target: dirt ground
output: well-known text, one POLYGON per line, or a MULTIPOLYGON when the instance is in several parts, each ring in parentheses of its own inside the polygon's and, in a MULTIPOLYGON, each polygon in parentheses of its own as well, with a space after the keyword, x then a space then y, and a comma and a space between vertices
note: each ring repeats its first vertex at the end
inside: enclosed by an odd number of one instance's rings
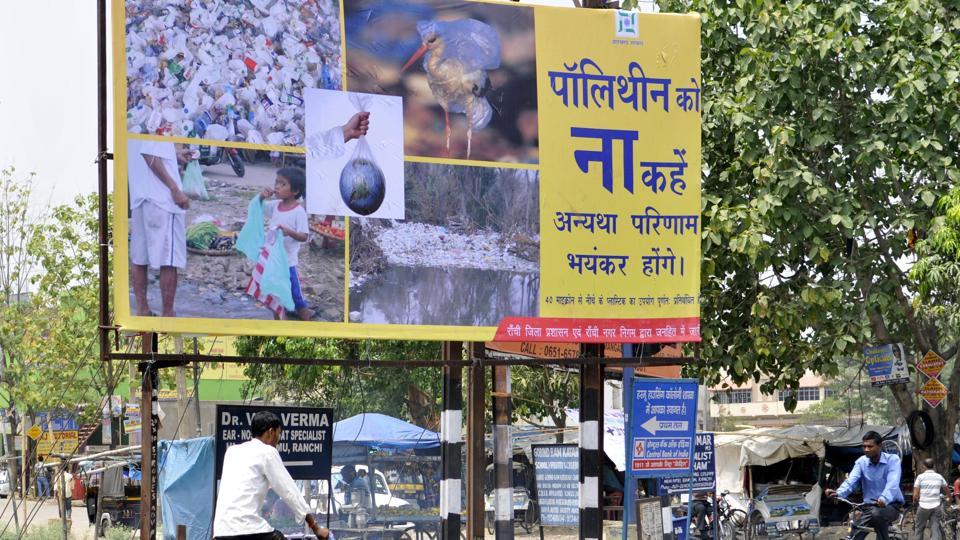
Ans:
MULTIPOLYGON (((272 319, 271 312, 243 294, 250 279, 253 263, 235 251, 229 256, 213 256, 188 253, 187 266, 180 274, 176 303, 176 312, 179 317, 245 318, 272 319)), ((263 188, 274 186, 277 167, 262 163, 247 164, 244 178, 238 178, 227 164, 202 167, 210 200, 192 200, 186 215, 187 226, 199 221, 212 219, 223 230, 240 231, 246 218, 247 208, 251 198, 263 188)), ((315 313, 314 321, 343 321, 344 293, 344 244, 340 242, 328 248, 321 248, 322 240, 312 236, 311 240, 300 247, 298 269, 303 295, 315 313)), ((155 312, 160 308, 157 275, 151 271, 148 299, 155 312)))

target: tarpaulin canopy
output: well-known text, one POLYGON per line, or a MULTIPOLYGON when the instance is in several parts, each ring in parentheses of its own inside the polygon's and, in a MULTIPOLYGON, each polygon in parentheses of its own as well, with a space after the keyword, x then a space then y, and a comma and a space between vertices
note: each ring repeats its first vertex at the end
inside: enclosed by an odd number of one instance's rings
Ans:
MULTIPOLYGON (((623 411, 613 410, 604 412, 603 426, 604 430, 604 453, 614 464, 619 471, 624 471, 626 462, 625 433, 625 416, 623 411)), ((570 428, 579 426, 579 409, 565 409, 567 417, 567 427, 570 428)), ((565 434, 565 443, 579 443, 579 430, 568 430, 565 434)))
POLYGON ((334 423, 334 441, 335 447, 339 444, 407 450, 436 448, 440 446, 440 438, 439 434, 393 417, 377 413, 363 413, 334 423))
POLYGON ((839 428, 829 435, 828 442, 828 446, 847 447, 854 447, 860 449, 862 446, 862 439, 865 434, 870 431, 878 432, 884 439, 894 436, 897 428, 889 426, 869 425, 863 425, 846 428, 839 428))
POLYGON ((812 455, 823 457, 825 452, 826 439, 834 428, 799 425, 780 429, 747 430, 731 433, 717 433, 716 444, 719 453, 721 447, 728 448, 738 454, 737 466, 770 465, 787 459, 812 455))
POLYGON ((158 453, 159 475, 158 489, 161 503, 164 535, 165 540, 176 538, 176 525, 186 525, 188 540, 206 540, 212 537, 212 529, 214 490, 214 442, 212 436, 187 440, 160 441, 158 453))
POLYGON ((825 439, 835 428, 802 425, 779 429, 754 429, 715 434, 715 451, 717 482, 718 490, 725 490, 735 493, 743 493, 743 484, 742 469, 747 466, 768 466, 788 459, 812 456, 823 457, 825 453, 825 439))

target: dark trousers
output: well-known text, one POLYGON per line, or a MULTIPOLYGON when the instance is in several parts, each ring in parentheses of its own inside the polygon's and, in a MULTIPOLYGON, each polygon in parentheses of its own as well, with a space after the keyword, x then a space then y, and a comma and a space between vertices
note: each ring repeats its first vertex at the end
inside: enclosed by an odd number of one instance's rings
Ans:
MULTIPOLYGON (((855 527, 870 527, 875 531, 877 540, 888 540, 888 531, 889 525, 899 517, 899 507, 889 505, 883 508, 875 506, 868 507, 854 523, 855 527)), ((862 529, 857 529, 852 539, 857 540, 863 540, 867 536, 868 532, 862 529)))
POLYGON ((700 537, 705 537, 708 529, 707 522, 707 517, 710 515, 712 510, 710 504, 702 500, 692 500, 691 518, 693 523, 697 530, 700 537))

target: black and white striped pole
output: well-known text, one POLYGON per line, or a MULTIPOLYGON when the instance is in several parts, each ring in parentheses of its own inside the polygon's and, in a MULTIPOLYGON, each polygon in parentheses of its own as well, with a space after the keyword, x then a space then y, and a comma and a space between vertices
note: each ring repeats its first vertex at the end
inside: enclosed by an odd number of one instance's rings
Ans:
MULTIPOLYGON (((458 366, 443 365, 442 392, 443 409, 441 413, 441 451, 442 471, 440 493, 441 540, 460 540, 461 516, 462 452, 463 444, 461 432, 462 420, 462 368, 458 366)), ((445 342, 443 348, 443 360, 462 360, 462 342, 445 342)))
POLYGON ((513 520, 512 446, 510 421, 511 413, 510 366, 494 366, 493 371, 494 445, 494 467, 495 487, 494 491, 495 533, 496 540, 510 540, 514 539, 513 520))
POLYGON ((603 345, 584 345, 584 355, 588 363, 581 365, 580 382, 580 405, 579 436, 580 444, 579 501, 580 515, 579 538, 583 540, 599 540, 602 536, 602 486, 601 482, 603 446, 603 367, 599 359, 603 352, 603 345))

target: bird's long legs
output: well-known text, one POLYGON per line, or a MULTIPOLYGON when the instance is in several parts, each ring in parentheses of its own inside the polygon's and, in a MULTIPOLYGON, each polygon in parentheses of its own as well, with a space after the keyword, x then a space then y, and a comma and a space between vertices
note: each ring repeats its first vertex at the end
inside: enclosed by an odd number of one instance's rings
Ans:
POLYGON ((450 158, 451 152, 451 141, 452 129, 450 123, 449 112, 445 109, 445 125, 446 147, 446 157, 450 158))
POLYGON ((472 133, 472 127, 468 126, 467 133, 467 144, 466 159, 470 158, 471 151, 472 133))

